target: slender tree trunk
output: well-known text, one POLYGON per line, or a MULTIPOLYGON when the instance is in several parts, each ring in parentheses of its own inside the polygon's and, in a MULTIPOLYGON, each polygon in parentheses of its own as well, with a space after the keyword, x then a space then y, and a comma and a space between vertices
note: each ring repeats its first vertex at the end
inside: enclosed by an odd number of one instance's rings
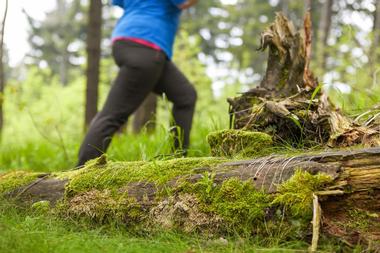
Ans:
POLYGON ((155 129, 156 123, 155 125, 156 117, 157 97, 155 94, 151 93, 145 100, 143 103, 134 114, 133 127, 133 132, 137 134, 138 133, 145 127, 149 133, 154 131, 155 129))
POLYGON ((67 50, 67 45, 64 49, 64 50, 62 53, 62 58, 60 68, 60 82, 62 86, 67 86, 68 82, 68 78, 69 60, 69 54, 67 50))
POLYGON ((4 65, 3 61, 4 51, 4 39, 5 25, 8 9, 8 0, 6 0, 5 3, 5 10, 2 22, 0 42, 0 141, 4 123, 3 107, 4 97, 5 80, 4 65))
POLYGON ((308 12, 306 11, 311 11, 312 7, 312 0, 305 0, 304 3, 304 13, 308 12))
POLYGON ((332 13, 333 0, 326 0, 323 4, 321 12, 321 16, 318 29, 317 44, 317 59, 318 67, 321 71, 321 75, 325 70, 326 66, 326 59, 327 57, 326 46, 331 27, 332 13))
POLYGON ((98 92, 100 67, 101 41, 102 12, 102 0, 90 0, 89 17, 88 25, 87 44, 87 69, 86 74, 87 78, 86 91, 85 119, 85 128, 89 125, 91 121, 97 112, 98 92))
POLYGON ((289 14, 289 7, 288 0, 282 0, 281 3, 281 10, 285 16, 288 16, 289 14))
POLYGON ((373 38, 370 50, 370 58, 369 56, 370 62, 370 70, 372 75, 376 75, 376 63, 378 63, 380 59, 380 54, 378 48, 380 41, 380 0, 375 0, 375 3, 376 9, 374 12, 374 20, 372 32, 373 34, 373 38))

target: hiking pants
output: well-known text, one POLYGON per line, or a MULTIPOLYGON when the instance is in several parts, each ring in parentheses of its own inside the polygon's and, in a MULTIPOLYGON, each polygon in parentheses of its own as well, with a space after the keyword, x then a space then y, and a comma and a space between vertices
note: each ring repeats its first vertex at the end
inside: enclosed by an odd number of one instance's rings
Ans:
POLYGON ((111 141, 112 137, 128 119, 129 116, 139 107, 150 92, 154 92, 157 94, 165 94, 169 101, 173 103, 172 115, 174 120, 174 124, 180 129, 181 133, 176 132, 177 137, 174 144, 175 147, 184 149, 188 148, 191 127, 197 95, 195 89, 181 71, 176 67, 174 63, 167 58, 164 52, 130 41, 115 41, 112 48, 113 57, 119 68, 119 72, 110 90, 103 108, 94 118, 91 123, 88 131, 79 150, 78 166, 82 165, 89 160, 98 157, 106 151, 111 141))

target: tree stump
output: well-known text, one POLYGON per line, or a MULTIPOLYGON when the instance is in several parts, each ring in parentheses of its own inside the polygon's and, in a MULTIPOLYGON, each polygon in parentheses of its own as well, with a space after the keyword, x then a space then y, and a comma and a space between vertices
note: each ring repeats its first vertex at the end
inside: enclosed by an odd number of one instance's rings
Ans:
POLYGON ((269 49, 269 53, 267 69, 264 77, 258 88, 252 89, 235 98, 228 99, 230 106, 230 126, 236 129, 264 132, 273 136, 275 141, 279 143, 300 147, 326 146, 333 147, 344 147, 362 144, 366 146, 380 146, 380 120, 377 113, 368 114, 366 120, 354 120, 347 117, 337 108, 333 104, 324 93, 309 68, 309 64, 311 52, 311 23, 309 13, 305 18, 303 31, 296 31, 292 22, 280 13, 277 13, 275 21, 261 34, 261 46, 259 50, 269 49))

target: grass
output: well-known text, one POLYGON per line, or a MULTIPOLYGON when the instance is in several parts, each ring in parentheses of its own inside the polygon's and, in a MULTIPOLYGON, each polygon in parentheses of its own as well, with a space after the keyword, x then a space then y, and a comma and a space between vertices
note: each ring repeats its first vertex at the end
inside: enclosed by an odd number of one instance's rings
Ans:
POLYGON ((29 252, 40 253, 46 252, 53 253, 80 252, 82 253, 111 252, 203 252, 296 252, 297 249, 300 252, 306 252, 307 244, 300 242, 293 242, 282 245, 276 245, 271 249, 265 249, 257 246, 257 241, 253 238, 251 241, 247 239, 237 237, 233 238, 206 239, 196 235, 185 235, 174 231, 170 232, 158 232, 149 235, 145 234, 138 235, 128 232, 125 228, 105 227, 90 228, 85 224, 74 223, 71 221, 58 220, 56 217, 48 215, 42 215, 25 210, 20 210, 7 203, 0 204, 0 252, 17 253, 29 252))

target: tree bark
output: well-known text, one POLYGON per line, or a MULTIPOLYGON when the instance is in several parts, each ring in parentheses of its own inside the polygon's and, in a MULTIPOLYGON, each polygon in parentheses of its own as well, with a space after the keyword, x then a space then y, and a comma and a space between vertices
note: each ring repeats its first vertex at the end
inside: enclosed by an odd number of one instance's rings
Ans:
POLYGON ((87 79, 86 86, 86 94, 85 117, 85 127, 86 129, 97 112, 98 92, 100 67, 101 45, 101 41, 102 11, 102 0, 90 0, 89 15, 88 27, 87 42, 87 68, 86 75, 87 79))
MULTIPOLYGON (((267 48, 269 48, 269 53, 266 72, 264 78, 260 83, 260 87, 274 92, 271 95, 281 97, 297 93, 300 88, 304 87, 315 88, 317 84, 315 80, 304 80, 304 73, 308 71, 308 53, 309 43, 301 32, 297 31, 293 23, 290 21, 282 14, 277 14, 274 23, 267 28, 261 35, 261 45, 259 50, 263 51, 267 48)), ((307 21, 311 34, 311 27, 310 14, 305 21, 307 21)))
POLYGON ((5 3, 5 9, 1 26, 0 43, 0 139, 1 141, 3 127, 4 125, 4 114, 3 110, 4 98, 4 91, 5 85, 6 79, 5 81, 4 64, 4 43, 5 25, 7 16, 8 8, 8 0, 6 0, 5 3))
POLYGON ((141 132, 141 131, 145 126, 148 133, 152 133, 155 129, 156 125, 156 116, 157 100, 157 96, 152 93, 148 95, 148 96, 140 106, 134 114, 133 125, 133 133, 137 134, 141 132))

